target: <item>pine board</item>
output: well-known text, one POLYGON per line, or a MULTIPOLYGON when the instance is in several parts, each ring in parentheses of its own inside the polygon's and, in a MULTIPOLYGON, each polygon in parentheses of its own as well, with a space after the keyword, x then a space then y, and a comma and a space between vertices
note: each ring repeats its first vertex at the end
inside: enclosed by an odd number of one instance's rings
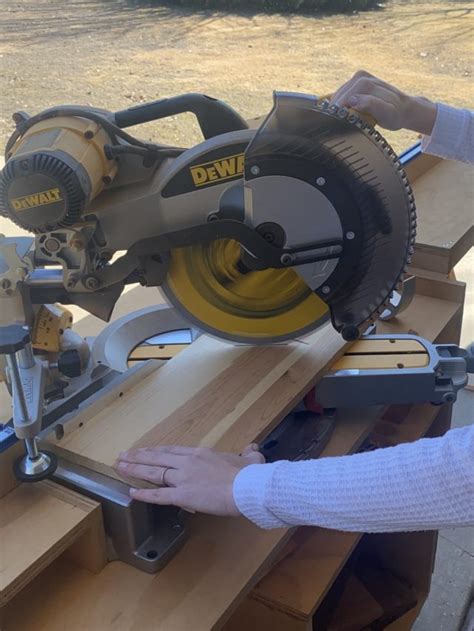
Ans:
POLYGON ((418 221, 416 244, 413 265, 422 269, 448 274, 474 244, 474 182, 472 174, 472 165, 444 160, 435 165, 413 182, 418 221))
POLYGON ((203 336, 161 368, 80 426, 80 414, 74 423, 75 429, 60 440, 51 435, 52 447, 65 457, 113 477, 119 477, 113 466, 120 451, 134 447, 167 444, 216 447, 222 450, 238 452, 247 444, 264 436, 279 422, 317 381, 319 377, 347 346, 331 326, 327 326, 300 342, 268 347, 234 346, 203 336))

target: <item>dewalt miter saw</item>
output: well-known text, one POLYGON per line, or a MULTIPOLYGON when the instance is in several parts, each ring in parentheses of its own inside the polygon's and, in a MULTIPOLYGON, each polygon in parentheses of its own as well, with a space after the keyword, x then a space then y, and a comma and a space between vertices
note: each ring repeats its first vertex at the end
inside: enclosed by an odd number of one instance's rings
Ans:
MULTIPOLYGON (((182 543, 185 529, 179 509, 146 506, 130 499, 128 485, 87 468, 43 450, 38 440, 53 432, 59 441, 77 413, 119 395, 124 384, 157 367, 155 362, 140 363, 144 357, 166 359, 205 332, 235 343, 254 344, 282 343, 297 339, 325 325, 329 319, 345 340, 355 341, 380 316, 395 313, 409 303, 415 282, 404 274, 414 248, 416 217, 413 195, 399 159, 377 130, 355 113, 308 95, 276 93, 272 112, 255 130, 227 104, 199 94, 188 94, 113 113, 88 107, 60 106, 31 117, 21 112, 14 114, 16 129, 6 147, 6 163, 0 178, 0 212, 33 235, 6 238, 0 234, 0 374, 13 398, 13 417, 0 428, 0 457, 19 439, 24 440, 27 454, 15 463, 16 477, 29 482, 49 477, 101 502, 106 530, 116 557, 148 571, 156 571, 182 543), (64 305, 76 305, 107 321, 126 284, 137 283, 160 288, 169 303, 129 314, 107 326, 95 340, 81 338, 71 327, 73 317, 64 305), (188 111, 196 115, 205 141, 187 149, 143 142, 123 130, 128 127, 188 111)), ((260 446, 268 459, 316 457, 328 435, 313 409, 393 403, 452 402, 467 380, 464 352, 453 345, 432 345, 417 336, 369 336, 355 343, 304 400, 304 420, 289 415, 260 446)))
POLYGON ((15 115, 17 128, 6 147, 6 162, 0 185, 0 212, 36 235, 27 282, 33 290, 33 303, 41 286, 41 302, 74 303, 107 320, 126 283, 139 282, 147 286, 159 286, 169 301, 202 330, 228 340, 252 344, 287 341, 317 329, 329 317, 346 340, 356 339, 367 322, 383 309, 405 270, 415 239, 415 207, 409 183, 394 152, 379 133, 353 113, 305 95, 277 93, 273 110, 257 131, 251 130, 240 116, 223 102, 194 94, 163 100, 115 113, 84 107, 57 107, 32 117, 19 113, 15 115), (206 141, 188 150, 141 142, 122 130, 128 127, 185 111, 195 112, 206 141))

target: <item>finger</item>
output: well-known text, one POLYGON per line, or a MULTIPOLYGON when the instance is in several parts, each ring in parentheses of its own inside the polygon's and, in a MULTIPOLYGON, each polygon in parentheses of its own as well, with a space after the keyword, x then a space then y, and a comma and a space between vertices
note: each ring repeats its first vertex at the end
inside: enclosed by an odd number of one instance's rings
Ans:
POLYGON ((349 102, 349 106, 358 112, 372 116, 375 120, 381 122, 387 119, 391 115, 395 114, 395 109, 394 105, 376 97, 368 95, 355 95, 349 102))
POLYGON ((368 89, 361 85, 353 86, 355 87, 340 98, 339 105, 345 107, 354 107, 357 103, 358 97, 365 96, 369 96, 374 97, 389 104, 396 105, 399 99, 393 92, 380 85, 373 86, 368 89))
POLYGON ((354 80, 350 80, 352 81, 347 82, 340 87, 336 92, 334 92, 329 100, 330 104, 338 104, 342 95, 349 91, 354 84, 354 80))
POLYGON ((162 446, 153 447, 160 453, 172 454, 185 456, 194 455, 198 451, 204 448, 186 446, 174 445, 166 445, 162 446))
POLYGON ((123 452, 119 454, 118 462, 125 462, 148 465, 170 467, 177 468, 182 461, 182 456, 168 452, 160 448, 154 447, 156 448, 144 448, 123 452))
POLYGON ((339 103, 341 96, 353 87, 356 83, 362 79, 376 79, 371 74, 364 70, 359 70, 346 82, 339 87, 333 94, 330 100, 331 104, 339 103))
POLYGON ((259 452, 254 452, 254 453, 247 457, 247 459, 249 463, 256 464, 263 464, 266 462, 265 458, 263 454, 259 452))
POLYGON ((339 91, 331 101, 331 103, 335 103, 339 106, 347 106, 348 100, 353 94, 368 94, 377 96, 376 91, 380 87, 379 82, 375 77, 365 76, 360 76, 351 81, 339 91))
POLYGON ((174 445, 169 445, 167 446, 158 446, 142 448, 134 450, 130 450, 123 452, 119 455, 119 460, 132 461, 136 461, 137 457, 146 459, 151 458, 172 455, 184 456, 197 455, 211 451, 209 448, 199 447, 194 447, 174 445))
POLYGON ((176 506, 190 513, 195 513, 196 511, 186 498, 186 495, 179 490, 172 488, 167 488, 163 487, 158 489, 140 489, 130 488, 130 494, 133 499, 144 502, 153 504, 169 506, 169 505, 176 506))
POLYGON ((252 455, 256 452, 258 451, 258 445, 255 443, 253 443, 248 445, 244 448, 240 454, 240 456, 245 457, 252 455))
POLYGON ((176 486, 182 478, 182 474, 179 473, 178 470, 166 467, 161 467, 122 462, 117 465, 117 470, 121 473, 127 476, 147 481, 157 485, 172 486, 176 486))
POLYGON ((130 488, 130 494, 133 499, 144 502, 160 505, 175 505, 180 506, 177 502, 179 498, 179 493, 173 488, 164 487, 157 489, 142 489, 130 488))
POLYGON ((259 448, 257 444, 254 443, 245 447, 240 456, 246 459, 245 460, 253 464, 262 463, 266 462, 264 456, 259 452, 259 448))

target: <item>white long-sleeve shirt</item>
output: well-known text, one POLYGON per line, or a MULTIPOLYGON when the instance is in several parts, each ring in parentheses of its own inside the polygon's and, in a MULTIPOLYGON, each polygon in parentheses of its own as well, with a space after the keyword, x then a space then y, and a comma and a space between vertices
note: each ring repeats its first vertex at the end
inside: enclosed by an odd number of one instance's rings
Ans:
POLYGON ((437 104, 437 115, 431 136, 425 136, 422 141, 422 151, 430 154, 439 156, 443 158, 474 164, 474 111, 463 109, 454 108, 443 104, 437 104))
MULTIPOLYGON (((422 439, 412 443, 355 455, 296 462, 285 461, 247 466, 237 474, 233 487, 234 500, 240 512, 262 528, 275 528, 299 525, 314 525, 334 529, 358 532, 384 532, 426 530, 474 524, 474 425, 447 432, 443 437, 422 439)), ((438 104, 438 113, 431 136, 422 140, 422 151, 446 158, 474 163, 474 113, 438 104)))

